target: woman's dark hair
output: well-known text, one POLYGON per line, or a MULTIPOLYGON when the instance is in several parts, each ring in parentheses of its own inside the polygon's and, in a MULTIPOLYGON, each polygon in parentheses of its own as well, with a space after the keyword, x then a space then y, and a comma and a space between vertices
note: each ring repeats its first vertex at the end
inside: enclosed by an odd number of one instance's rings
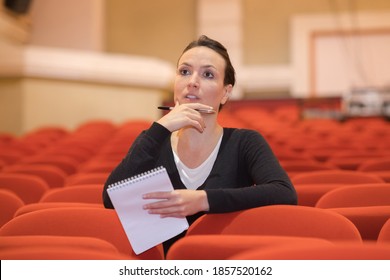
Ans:
POLYGON ((222 58, 225 60, 226 66, 225 68, 224 85, 232 84, 230 85, 234 86, 235 84, 235 70, 232 64, 226 48, 220 43, 219 42, 209 38, 207 36, 203 35, 196 39, 198 40, 193 41, 183 50, 182 54, 183 54, 187 51, 193 48, 202 46, 207 47, 213 50, 223 57, 222 58))

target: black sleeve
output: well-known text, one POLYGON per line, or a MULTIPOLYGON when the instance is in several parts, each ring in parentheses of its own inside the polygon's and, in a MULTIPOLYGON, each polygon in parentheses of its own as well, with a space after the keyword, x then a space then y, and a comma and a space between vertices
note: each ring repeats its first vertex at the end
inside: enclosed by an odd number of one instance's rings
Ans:
POLYGON ((111 184, 120 181, 149 170, 155 168, 156 161, 160 153, 161 146, 164 142, 171 134, 169 130, 159 124, 154 122, 148 130, 142 132, 133 143, 126 156, 116 168, 112 172, 105 183, 103 191, 103 203, 106 208, 113 208, 112 203, 107 193, 107 187, 111 184))
MULTIPOLYGON (((239 154, 237 158, 243 162, 239 165, 246 167, 239 171, 242 180, 238 183, 248 184, 245 186, 239 186, 227 188, 221 186, 218 188, 206 189, 210 209, 209 213, 219 213, 235 211, 268 205, 277 204, 297 204, 297 198, 295 190, 288 176, 282 167, 265 139, 258 133, 254 131, 247 131, 244 137, 240 138, 239 144, 235 146, 239 154)), ((233 164, 228 161, 224 164, 227 169, 228 166, 233 164)), ((231 173, 234 173, 234 166, 231 173)), ((232 155, 235 151, 231 151, 232 155)))

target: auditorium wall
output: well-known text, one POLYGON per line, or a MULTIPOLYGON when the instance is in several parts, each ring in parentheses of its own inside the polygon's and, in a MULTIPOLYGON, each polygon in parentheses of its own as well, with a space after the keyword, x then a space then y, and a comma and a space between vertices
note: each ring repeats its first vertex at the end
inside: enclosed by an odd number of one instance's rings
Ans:
MULTIPOLYGON (((198 35, 198 5, 201 1, 193 0, 136 1, 106 0, 65 1, 57 0, 33 0, 30 13, 26 15, 16 15, 0 9, 0 131, 20 134, 43 125, 62 125, 71 129, 91 118, 107 118, 119 123, 127 118, 145 118, 154 119, 159 116, 154 107, 171 97, 171 83, 177 58, 186 43, 198 35), (156 71, 161 77, 150 76, 156 71), (51 50, 45 53, 45 48, 51 50)), ((390 0, 331 1, 323 0, 277 1, 259 0, 228 0, 240 2, 241 8, 242 64, 237 67, 239 78, 243 85, 243 99, 289 98, 295 81, 292 53, 291 20, 299 15, 332 15, 336 22, 341 15, 353 23, 356 12, 369 12, 390 11, 390 0)), ((226 3, 227 0, 212 0, 214 5, 226 3)))

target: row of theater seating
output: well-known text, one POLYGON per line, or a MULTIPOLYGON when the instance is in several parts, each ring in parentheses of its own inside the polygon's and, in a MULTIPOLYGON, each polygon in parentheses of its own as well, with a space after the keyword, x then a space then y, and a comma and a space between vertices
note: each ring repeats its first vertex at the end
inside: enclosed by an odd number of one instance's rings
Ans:
POLYGON ((384 223, 377 241, 364 241, 355 225, 343 216, 325 209, 301 206, 273 205, 226 214, 208 214, 190 226, 187 235, 173 245, 166 256, 162 254, 161 246, 155 247, 139 255, 134 254, 117 218, 114 210, 89 207, 72 207, 48 208, 18 216, 0 228, 0 259, 18 259, 22 258, 35 259, 85 259, 149 259, 158 260, 167 259, 171 260, 194 259, 248 259, 252 258, 267 259, 355 259, 389 259, 390 239, 390 221, 384 223), (85 257, 77 252, 86 252, 85 257), (287 250, 289 255, 283 255, 287 250), (313 251, 319 250, 314 255, 313 251))
POLYGON ((103 184, 109 173, 120 161, 137 135, 151 124, 147 121, 135 120, 119 125, 106 121, 91 121, 72 131, 57 127, 47 127, 36 130, 19 137, 4 134, 0 136, 0 190, 1 208, 0 251, 1 259, 25 258, 72 259, 167 259, 290 258, 322 258, 312 252, 323 252, 322 256, 343 258, 340 249, 346 258, 389 259, 390 249, 389 225, 390 211, 390 156, 390 132, 388 123, 379 118, 348 120, 343 123, 332 120, 301 120, 291 112, 292 108, 285 108, 276 113, 252 109, 220 112, 221 122, 226 126, 256 129, 263 134, 293 181, 298 193, 298 206, 268 206, 230 214, 207 215, 192 227, 187 236, 173 246, 167 256, 163 256, 160 245, 140 255, 134 254, 114 211, 102 207, 101 194, 103 184), (11 195, 15 202, 13 208, 4 206, 11 195), (304 256, 304 249, 311 254, 304 256))

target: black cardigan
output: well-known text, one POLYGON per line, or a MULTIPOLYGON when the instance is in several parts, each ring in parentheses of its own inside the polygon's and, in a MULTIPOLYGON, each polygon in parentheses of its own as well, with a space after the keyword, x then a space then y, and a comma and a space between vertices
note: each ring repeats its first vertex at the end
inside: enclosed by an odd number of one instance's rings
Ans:
MULTIPOLYGON (((289 178, 279 163, 265 139, 256 131, 246 129, 224 128, 222 142, 215 162, 211 172, 204 183, 198 188, 206 191, 210 209, 207 213, 219 213, 228 212, 275 204, 297 204, 297 198, 295 190, 289 178)), ((112 172, 105 184, 103 194, 103 201, 106 208, 114 208, 106 192, 108 185, 160 166, 164 166, 167 170, 170 178, 175 189, 186 189, 182 182, 175 164, 170 141, 170 131, 155 122, 149 129, 141 133, 134 142, 125 158, 112 172)), ((190 224, 203 213, 199 213, 186 218, 190 224)))

